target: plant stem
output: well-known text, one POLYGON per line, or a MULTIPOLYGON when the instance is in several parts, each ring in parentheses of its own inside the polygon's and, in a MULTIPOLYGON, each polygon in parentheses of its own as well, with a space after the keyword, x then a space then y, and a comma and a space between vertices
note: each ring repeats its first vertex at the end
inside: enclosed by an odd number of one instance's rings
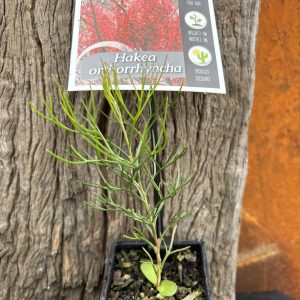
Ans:
POLYGON ((155 246, 156 246, 155 249, 157 268, 157 282, 156 287, 158 288, 160 286, 161 282, 162 264, 160 249, 161 247, 161 241, 158 237, 157 235, 156 226, 154 226, 155 230, 155 234, 154 238, 155 246))
POLYGON ((144 202, 146 211, 148 215, 149 220, 151 220, 152 224, 152 237, 154 241, 155 246, 153 249, 156 256, 156 263, 157 267, 156 271, 157 279, 156 287, 158 288, 160 286, 161 282, 161 277, 163 266, 162 267, 161 250, 161 241, 157 233, 156 223, 152 215, 149 202, 147 196, 147 195, 143 187, 141 181, 139 184, 139 190, 140 195, 144 202))

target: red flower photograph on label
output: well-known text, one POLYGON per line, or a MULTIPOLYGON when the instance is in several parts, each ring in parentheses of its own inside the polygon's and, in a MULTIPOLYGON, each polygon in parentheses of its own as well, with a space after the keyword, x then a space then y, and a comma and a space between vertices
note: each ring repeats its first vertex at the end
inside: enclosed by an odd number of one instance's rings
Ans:
POLYGON ((83 0, 81 3, 81 15, 79 39, 78 55, 91 46, 101 42, 117 42, 118 48, 104 46, 93 50, 93 53, 119 51, 123 49, 118 49, 120 45, 124 45, 124 49, 131 49, 133 51, 160 51, 164 52, 171 51, 182 51, 182 41, 180 29, 180 19, 177 0, 83 0))

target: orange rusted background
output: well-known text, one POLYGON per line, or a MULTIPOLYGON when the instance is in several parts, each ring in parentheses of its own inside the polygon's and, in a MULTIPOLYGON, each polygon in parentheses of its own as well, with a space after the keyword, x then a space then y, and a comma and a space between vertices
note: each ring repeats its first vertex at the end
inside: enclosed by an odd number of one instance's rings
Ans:
POLYGON ((299 88, 300 82, 299 69, 300 63, 299 32, 300 0, 262 0, 257 52, 256 85, 254 105, 250 128, 249 147, 249 172, 244 199, 238 263, 237 292, 265 291, 278 290, 296 300, 300 298, 300 105, 299 88))

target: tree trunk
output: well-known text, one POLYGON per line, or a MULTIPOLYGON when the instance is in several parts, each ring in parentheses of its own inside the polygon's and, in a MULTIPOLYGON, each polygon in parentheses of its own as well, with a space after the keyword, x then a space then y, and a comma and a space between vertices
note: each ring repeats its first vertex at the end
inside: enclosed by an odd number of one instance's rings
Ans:
MULTIPOLYGON (((112 241, 122 237, 125 229, 130 227, 127 220, 116 215, 108 215, 86 207, 83 201, 89 198, 90 193, 77 183, 77 179, 92 180, 95 176, 93 170, 88 167, 77 169, 56 161, 44 152, 47 147, 58 152, 70 144, 79 143, 74 136, 59 131, 32 113, 27 102, 31 100, 42 110, 39 96, 57 95, 51 79, 53 73, 65 87, 67 82, 72 25, 73 0, 1 0, 0 6, 0 173, 1 187, 0 248, 0 299, 97 299, 101 286, 102 272, 108 247, 112 241)), ((193 216, 180 225, 178 238, 204 239, 208 248, 209 262, 215 299, 234 299, 236 259, 240 211, 247 166, 247 133, 253 95, 256 32, 258 24, 259 0, 215 0, 215 5, 227 87, 227 95, 210 95, 186 93, 178 99, 174 98, 174 105, 168 126, 170 143, 185 144, 189 147, 188 155, 180 165, 182 173, 187 174, 197 170, 197 175, 189 187, 165 211, 165 222, 179 210, 193 210, 193 216)), ((80 98, 80 93, 71 93, 75 104, 80 98)), ((102 124, 109 130, 109 124, 102 124)))

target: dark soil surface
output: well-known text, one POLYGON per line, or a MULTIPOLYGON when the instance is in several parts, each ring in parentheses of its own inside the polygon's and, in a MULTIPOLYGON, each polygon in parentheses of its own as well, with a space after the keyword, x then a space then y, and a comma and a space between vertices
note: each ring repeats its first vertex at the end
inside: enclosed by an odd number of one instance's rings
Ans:
POLYGON ((133 250, 127 251, 122 250, 122 251, 116 254, 116 261, 113 280, 109 299, 128 300, 134 299, 139 300, 153 300, 157 299, 182 300, 206 300, 203 285, 203 279, 199 267, 199 263, 197 260, 197 253, 193 253, 189 250, 175 254, 166 264, 164 270, 162 278, 174 281, 178 287, 177 293, 172 297, 168 297, 162 298, 156 289, 143 275, 140 270, 140 261, 149 261, 143 251, 137 251, 133 250), (193 297, 196 291, 201 291, 201 296, 193 297))

